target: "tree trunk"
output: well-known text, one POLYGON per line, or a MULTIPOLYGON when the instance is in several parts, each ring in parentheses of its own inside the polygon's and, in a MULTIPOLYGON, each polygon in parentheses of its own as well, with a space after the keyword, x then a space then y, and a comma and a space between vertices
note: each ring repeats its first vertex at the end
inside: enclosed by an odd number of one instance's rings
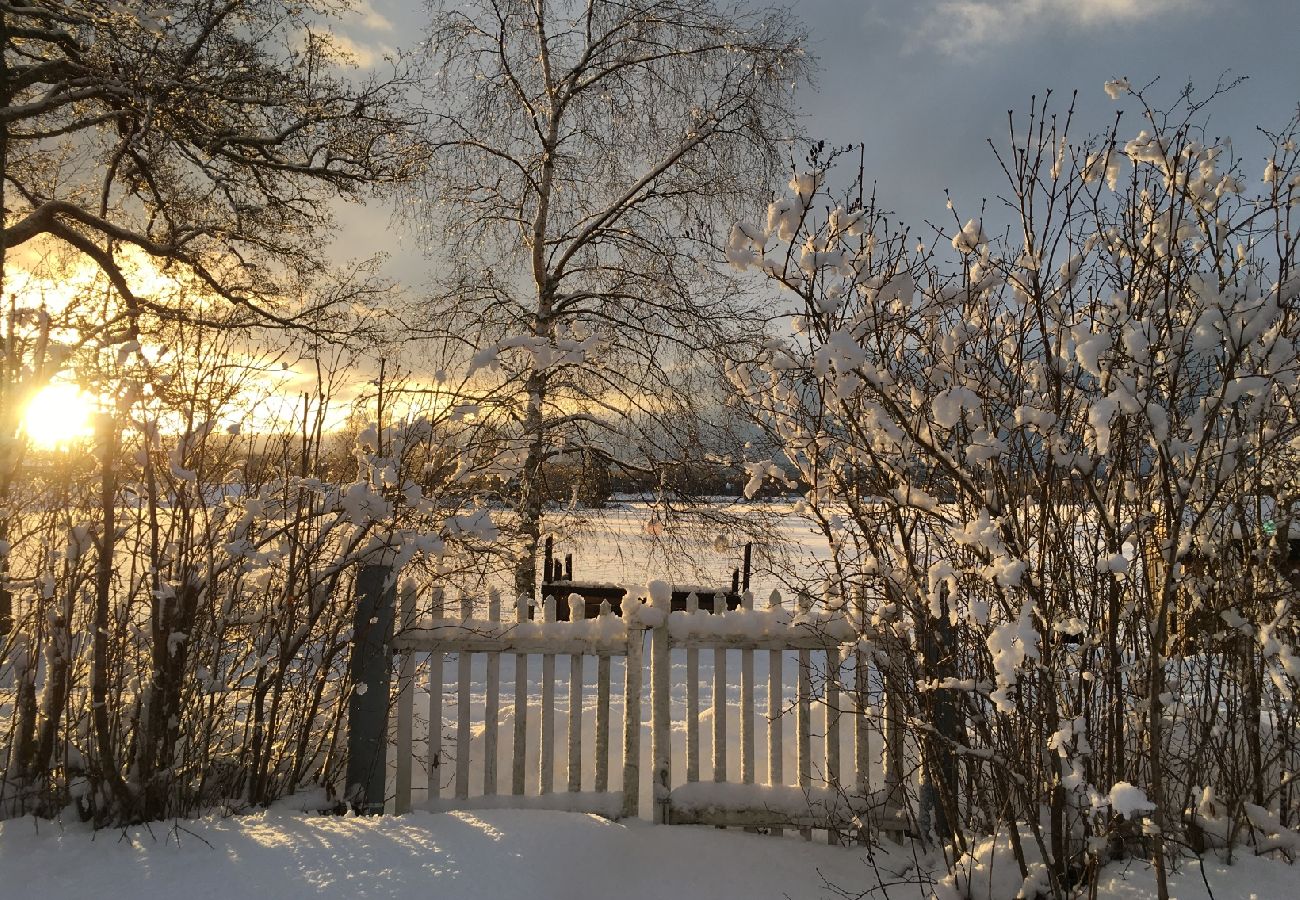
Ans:
POLYGON ((98 786, 107 787, 108 798, 113 800, 115 807, 110 809, 97 809, 96 817, 101 823, 113 820, 124 822, 134 818, 132 795, 121 774, 109 717, 108 689, 110 678, 110 636, 108 632, 112 589, 113 559, 116 545, 115 500, 117 484, 117 426, 106 418, 99 432, 102 445, 101 516, 101 532, 98 550, 93 616, 93 634, 90 687, 94 741, 93 768, 94 779, 98 786))
POLYGON ((528 444, 528 454, 520 476, 519 495, 517 505, 517 545, 514 582, 516 596, 536 597, 536 572, 544 499, 544 464, 547 443, 542 410, 545 395, 546 375, 536 370, 529 375, 526 386, 528 402, 523 418, 523 428, 528 444))

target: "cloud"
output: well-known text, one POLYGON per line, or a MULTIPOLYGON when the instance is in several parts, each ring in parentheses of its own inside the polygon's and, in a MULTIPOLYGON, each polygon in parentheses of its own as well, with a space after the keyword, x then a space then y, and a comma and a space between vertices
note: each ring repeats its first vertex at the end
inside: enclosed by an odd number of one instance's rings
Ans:
POLYGON ((1197 10, 1203 6, 1203 0, 939 0, 923 5, 920 18, 911 34, 914 43, 934 46, 949 54, 966 55, 1028 36, 1043 29, 1061 26, 1092 29, 1128 24, 1197 10))
POLYGON ((358 16, 363 27, 372 31, 392 32, 394 28, 392 21, 378 11, 370 0, 357 0, 354 6, 354 14, 358 16))
POLYGON ((392 48, 385 45, 375 45, 355 40, 346 34, 336 31, 330 36, 339 49, 352 56, 356 64, 362 68, 371 68, 386 55, 390 55, 394 52, 392 48))

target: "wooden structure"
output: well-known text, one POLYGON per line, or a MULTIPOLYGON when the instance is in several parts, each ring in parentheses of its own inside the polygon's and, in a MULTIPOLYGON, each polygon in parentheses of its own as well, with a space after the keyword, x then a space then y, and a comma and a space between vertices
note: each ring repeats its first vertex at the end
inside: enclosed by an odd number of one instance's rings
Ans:
POLYGON ((649 812, 656 823, 782 828, 825 829, 833 842, 855 834, 865 840, 865 822, 893 832, 903 829, 899 723, 887 723, 884 779, 872 779, 868 735, 878 711, 863 707, 847 717, 855 739, 852 765, 841 759, 840 738, 846 704, 837 679, 828 680, 824 694, 825 759, 812 760, 813 654, 824 654, 829 672, 852 671, 858 697, 865 697, 870 660, 858 651, 867 628, 865 611, 814 610, 808 597, 792 612, 774 591, 764 610, 755 610, 748 591, 740 608, 721 615, 704 614, 693 594, 682 611, 671 611, 667 592, 648 603, 639 598, 617 618, 606 601, 594 619, 580 620, 586 600, 575 592, 569 598, 572 621, 557 621, 556 603, 548 596, 540 621, 529 621, 527 597, 516 602, 513 621, 502 621, 500 598, 490 597, 486 619, 474 619, 472 601, 462 597, 458 615, 447 616, 441 596, 435 598, 429 618, 415 620, 412 597, 406 595, 394 644, 401 656, 401 686, 397 705, 396 812, 412 809, 414 682, 417 655, 428 654, 429 735, 427 808, 536 807, 592 812, 614 818, 640 815, 643 766, 650 766, 649 812), (764 784, 759 784, 755 748, 759 731, 755 700, 754 654, 768 653, 767 710, 785 709, 784 667, 786 653, 797 653, 798 679, 793 705, 796 718, 797 773, 785 773, 781 716, 765 717, 769 765, 764 784), (669 653, 677 647, 686 650, 685 784, 672 785, 669 653), (487 655, 486 694, 482 734, 482 793, 471 796, 471 654, 487 655), (498 778, 501 654, 514 654, 515 665, 513 734, 508 788, 498 778), (555 657, 569 656, 566 784, 554 784, 556 752, 555 657), (700 727, 702 722, 699 653, 713 653, 711 769, 701 770, 700 727), (584 668, 591 657, 597 666, 593 768, 583 771, 584 668), (740 735, 727 734, 727 651, 740 651, 740 735), (611 742, 611 659, 624 659, 622 744, 620 756, 611 742), (528 771, 528 717, 535 708, 541 719, 536 771, 528 771), (528 671, 532 656, 541 657, 540 708, 530 706, 528 671), (646 641, 649 661, 650 748, 642 754, 646 641), (454 772, 444 771, 443 734, 454 732, 454 772), (454 686, 445 685, 443 659, 448 652, 459 655, 454 686), (450 687, 457 697, 454 721, 444 722, 444 693, 450 687), (738 736, 740 772, 729 771, 727 747, 738 736), (622 790, 610 791, 610 766, 621 761, 622 790), (824 777, 821 785, 812 783, 815 769, 824 777))
MULTIPOLYGON (((571 604, 567 601, 575 594, 583 598, 581 618, 594 619, 599 615, 603 603, 608 602, 612 613, 621 617, 626 590, 618 585, 574 580, 573 554, 566 554, 562 561, 555 556, 553 536, 548 536, 544 544, 542 598, 556 598, 556 617, 558 621, 569 621, 571 604)), ((673 611, 685 611, 692 594, 698 599, 698 609, 712 614, 719 605, 717 598, 722 597, 728 610, 736 610, 742 605, 742 593, 749 590, 752 554, 752 545, 747 543, 744 548, 742 567, 733 568, 729 589, 712 586, 674 586, 671 602, 673 611)), ((529 618, 535 618, 535 610, 530 610, 529 618)))

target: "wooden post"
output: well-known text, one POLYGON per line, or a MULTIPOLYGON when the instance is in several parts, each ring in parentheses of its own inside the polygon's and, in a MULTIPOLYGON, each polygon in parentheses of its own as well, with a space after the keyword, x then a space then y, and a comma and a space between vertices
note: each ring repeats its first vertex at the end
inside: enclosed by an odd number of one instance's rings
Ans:
MULTIPOLYGON (((632 818, 639 816, 640 758, 642 666, 644 630, 629 623, 627 630, 627 647, 625 672, 624 713, 623 788, 624 792, 623 817, 632 818)), ((624 603, 636 603, 635 598, 629 596, 624 603)))
MULTIPOLYGON (((726 715, 727 650, 717 646, 714 650, 714 663, 712 696, 713 718, 713 779, 717 784, 727 781, 727 738, 726 715)), ((714 615, 726 615, 726 601, 715 594, 714 603, 714 615)))
MULTIPOLYGON (((426 802, 430 810, 436 810, 441 796, 442 778, 442 761, 443 697, 443 671, 444 655, 442 651, 434 651, 429 654, 428 726, 427 747, 428 757, 426 767, 427 779, 426 802)), ((431 600, 430 615, 434 621, 443 619, 445 614, 443 588, 434 587, 431 600)))
MULTIPOLYGON (((751 784, 755 782, 754 761, 755 751, 754 690, 754 650, 741 650, 741 696, 740 701, 741 779, 744 784, 751 784)), ((742 595, 742 608, 746 611, 753 611, 753 594, 746 590, 742 595)))
MULTIPOLYGON (((769 756, 768 781, 772 786, 784 784, 783 763, 783 672, 784 651, 779 649, 769 650, 769 676, 767 706, 768 724, 768 752, 769 756)), ((782 605, 782 598, 779 591, 773 590, 769 596, 768 605, 769 610, 779 610, 782 605)), ((782 829, 773 829, 773 834, 780 836, 782 829)))
MULTIPOLYGON (((470 777, 471 699, 470 693, 472 654, 462 650, 457 653, 458 665, 456 752, 455 796, 459 801, 468 798, 470 777)), ((468 594, 462 594, 460 598, 460 617, 462 622, 468 622, 472 616, 472 599, 468 594)))
MULTIPOLYGON (((811 730, 810 726, 811 710, 811 671, 810 650, 803 649, 799 651, 799 666, 796 717, 798 768, 798 782, 800 787, 806 791, 811 788, 811 730)), ((811 609, 811 598, 805 591, 798 594, 798 611, 801 616, 806 616, 811 609)), ((801 828, 800 832, 805 840, 811 840, 811 828, 801 828)))
MULTIPOLYGON (((686 650, 686 677, 687 699, 686 722, 686 779, 689 784, 699 781, 699 760, 700 754, 699 739, 699 652, 697 648, 691 647, 686 650)), ((686 597, 686 614, 695 616, 699 611, 699 597, 694 591, 686 597)))
MULTIPOLYGON (((581 758, 583 683, 584 656, 579 652, 570 655, 569 702, 568 740, 567 745, 567 790, 571 793, 580 792, 582 779, 581 766, 581 758)), ((569 593, 568 600, 571 622, 581 621, 585 615, 585 599, 579 593, 569 593)))
MULTIPOLYGON (((516 653, 515 659, 514 725, 513 732, 511 794, 518 796, 525 794, 526 744, 528 709, 528 686, 527 682, 528 654, 516 653)), ((516 622, 520 624, 528 621, 529 609, 529 598, 521 595, 516 600, 516 622)))
MULTIPOLYGON (((493 652, 487 655, 484 737, 484 761, 483 794, 488 796, 497 794, 498 766, 498 743, 500 704, 500 652, 493 652)), ((501 619, 501 601, 499 592, 494 588, 489 591, 488 620, 498 623, 501 619)))
MULTIPOLYGON (((594 790, 598 792, 608 792, 611 682, 611 662, 609 654, 603 654, 598 657, 596 726, 595 747, 596 765, 594 790)), ((610 602, 606 599, 600 603, 599 617, 603 622, 608 623, 612 614, 610 602)))
MULTIPOLYGON (((395 793, 394 810, 399 816, 411 811, 412 778, 415 659, 414 654, 408 650, 402 652, 400 660, 397 711, 395 793)), ((415 617, 415 583, 409 578, 404 581, 400 592, 398 629, 403 630, 412 625, 415 617)))
POLYGON ((356 814, 381 814, 384 808, 385 792, 388 709, 391 680, 391 638, 393 627, 395 599, 394 571, 390 564, 369 564, 361 567, 355 582, 355 606, 353 638, 349 668, 354 690, 349 700, 348 731, 347 796, 356 814))
MULTIPOLYGON (((543 654, 542 665, 541 728, 539 762, 539 793, 544 795, 553 792, 555 727, 554 718, 554 695, 555 655, 551 653, 543 654)), ((548 595, 543 602, 543 621, 548 624, 556 621, 555 597, 548 595)))
MULTIPOLYGON (((958 761, 954 746, 960 742, 962 729, 956 691, 951 688, 939 688, 923 694, 923 707, 927 714, 929 729, 920 736, 922 752, 922 782, 920 791, 922 828, 931 823, 940 843, 949 840, 955 833, 958 791, 958 761)), ((956 632, 949 618, 948 591, 945 585, 940 587, 940 616, 930 618, 920 637, 924 676, 929 680, 942 681, 956 676, 956 632)))
MULTIPOLYGON (((827 678, 825 689, 825 715, 826 719, 825 746, 826 778, 831 791, 838 792, 841 786, 841 755, 840 741, 841 737, 840 718, 840 671, 841 655, 838 647, 828 647, 826 654, 827 678)), ((829 844, 836 845, 841 841, 837 828, 832 827, 828 829, 827 839, 829 844)))
POLYGON ((651 661, 652 696, 652 738, 654 821, 659 824, 668 824, 671 782, 670 708, 670 663, 668 621, 672 604, 666 600, 657 607, 663 614, 663 621, 652 630, 651 661))
MULTIPOLYGON (((854 594, 855 631, 859 640, 853 655, 854 677, 854 692, 856 697, 854 726, 855 770, 855 794, 865 798, 871 790, 870 766, 869 687, 869 668, 870 660, 866 658, 866 636, 868 632, 868 621, 865 592, 860 585, 854 594)), ((860 844, 868 843, 868 826, 865 817, 857 838, 860 844)))

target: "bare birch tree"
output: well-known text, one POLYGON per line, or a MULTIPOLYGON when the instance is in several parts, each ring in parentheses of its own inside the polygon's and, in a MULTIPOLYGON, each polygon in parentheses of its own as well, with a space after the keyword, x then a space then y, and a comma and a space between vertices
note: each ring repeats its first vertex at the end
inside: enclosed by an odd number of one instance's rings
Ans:
POLYGON ((473 368, 499 371, 493 397, 518 446, 516 591, 533 594, 547 461, 584 456, 627 464, 652 455, 651 444, 673 439, 662 423, 693 408, 693 397, 664 398, 675 367, 688 367, 723 348, 744 323, 736 289, 714 266, 719 224, 766 193, 792 122, 791 94, 808 69, 801 30, 783 10, 744 12, 706 0, 559 3, 481 0, 462 10, 435 8, 429 52, 434 153, 418 212, 420 223, 451 237, 452 272, 429 319, 429 331, 462 339, 473 368))

